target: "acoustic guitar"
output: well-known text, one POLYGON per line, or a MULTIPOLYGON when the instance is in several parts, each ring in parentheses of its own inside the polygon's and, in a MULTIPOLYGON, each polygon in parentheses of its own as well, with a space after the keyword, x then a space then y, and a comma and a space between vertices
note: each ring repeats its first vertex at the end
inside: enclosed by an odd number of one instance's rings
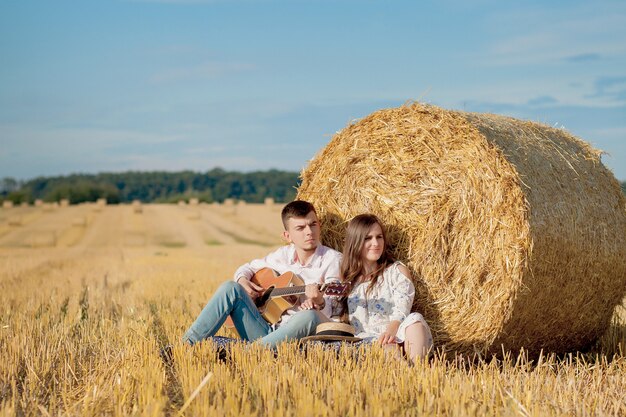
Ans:
MULTIPOLYGON (((258 297, 254 300, 256 306, 263 317, 269 324, 274 324, 280 320, 283 313, 288 309, 293 307, 298 303, 299 295, 304 294, 306 286, 304 282, 299 276, 294 273, 289 271, 280 275, 271 268, 264 268, 255 273, 255 275, 250 280, 263 288, 263 294, 258 297)), ((338 283, 326 283, 320 285, 319 289, 323 294, 340 296, 344 295, 348 288, 348 284, 338 283)), ((224 325, 230 328, 235 327, 229 315, 224 325)))

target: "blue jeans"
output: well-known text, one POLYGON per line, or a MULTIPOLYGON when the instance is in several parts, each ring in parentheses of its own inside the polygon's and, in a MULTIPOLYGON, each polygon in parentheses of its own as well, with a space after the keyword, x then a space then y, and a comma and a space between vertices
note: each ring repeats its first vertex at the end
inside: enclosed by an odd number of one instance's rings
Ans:
POLYGON ((226 319, 230 315, 240 336, 245 340, 250 341, 257 340, 268 347, 273 348, 282 341, 295 340, 314 334, 318 324, 327 320, 323 314, 314 310, 303 310, 292 316, 289 320, 274 331, 261 315, 253 301, 241 285, 233 281, 222 284, 187 331, 183 337, 183 341, 192 345, 216 334, 226 319))

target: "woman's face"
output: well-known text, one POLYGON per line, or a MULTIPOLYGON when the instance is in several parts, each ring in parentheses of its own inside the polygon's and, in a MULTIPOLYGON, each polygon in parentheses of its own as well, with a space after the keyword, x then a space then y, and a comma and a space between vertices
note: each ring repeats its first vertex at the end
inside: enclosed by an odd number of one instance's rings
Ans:
POLYGON ((384 240, 381 226, 377 223, 374 223, 370 228, 366 236, 361 253, 362 258, 364 263, 376 263, 381 256, 383 252, 385 243, 384 240))

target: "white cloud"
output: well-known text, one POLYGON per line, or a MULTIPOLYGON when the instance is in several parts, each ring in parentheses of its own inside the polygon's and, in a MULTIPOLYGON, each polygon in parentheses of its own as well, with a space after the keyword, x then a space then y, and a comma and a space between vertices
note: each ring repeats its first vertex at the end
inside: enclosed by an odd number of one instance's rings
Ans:
POLYGON ((626 54, 626 45, 624 41, 626 22, 626 11, 620 10, 607 14, 590 2, 579 7, 571 6, 566 9, 552 10, 548 8, 537 10, 515 10, 505 14, 495 14, 489 18, 489 24, 496 28, 503 28, 506 33, 499 33, 497 29, 494 37, 495 41, 488 46, 485 54, 477 61, 488 66, 495 65, 506 66, 556 63, 580 55, 608 57, 626 54))
POLYGON ((0 153, 0 177, 32 178, 41 175, 63 175, 68 173, 138 170, 189 170, 204 171, 218 166, 226 169, 247 171, 274 168, 295 170, 300 160, 283 156, 272 159, 267 157, 273 152, 277 155, 295 148, 302 153, 303 143, 284 146, 263 142, 266 138, 244 144, 246 138, 252 138, 262 130, 261 126, 219 127, 202 129, 202 126, 190 126, 192 130, 173 135, 148 133, 130 130, 78 129, 41 129, 12 125, 0 125, 0 136, 3 141, 0 153))
POLYGON ((139 149, 151 150, 159 147, 168 146, 180 139, 173 135, 162 135, 128 130, 76 129, 67 128, 59 129, 48 128, 42 129, 11 125, 0 125, 0 135, 3 139, 4 152, 0 157, 0 176, 13 176, 25 178, 33 176, 75 172, 90 172, 121 169, 120 162, 128 152, 139 149))
POLYGON ((229 170, 245 170, 268 169, 267 161, 249 156, 216 155, 212 156, 188 156, 170 155, 166 156, 160 155, 129 155, 121 158, 120 162, 121 170, 133 170, 146 171, 163 170, 174 171, 191 170, 200 172, 209 170, 216 167, 220 167, 229 170))
POLYGON ((433 85, 426 99, 435 98, 457 108, 461 97, 479 101, 525 104, 540 97, 553 97, 555 105, 607 107, 626 101, 626 96, 615 86, 610 90, 611 94, 598 94, 598 80, 602 78, 616 78, 625 75, 626 61, 626 5, 611 5, 612 13, 606 13, 606 2, 569 5, 565 8, 547 3, 535 6, 522 3, 514 7, 496 7, 504 10, 487 13, 480 24, 484 27, 484 35, 467 49, 465 67, 474 76, 464 75, 460 76, 462 83, 453 78, 433 85))
POLYGON ((620 126, 616 127, 600 128, 590 130, 592 137, 602 137, 608 141, 613 142, 617 145, 623 145, 626 140, 626 126, 620 126))
POLYGON ((82 149, 89 148, 101 151, 112 147, 131 144, 144 146, 175 142, 181 138, 174 135, 155 134, 129 130, 75 128, 47 128, 43 129, 31 128, 18 125, 0 125, 0 134, 6 147, 11 149, 27 151, 35 149, 39 151, 45 150, 55 153, 60 153, 69 151, 77 146, 82 149))

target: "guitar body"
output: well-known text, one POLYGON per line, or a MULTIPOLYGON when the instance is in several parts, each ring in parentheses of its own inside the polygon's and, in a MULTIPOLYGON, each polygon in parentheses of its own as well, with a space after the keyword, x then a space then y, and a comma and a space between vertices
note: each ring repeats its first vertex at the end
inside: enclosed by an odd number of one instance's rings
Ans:
MULTIPOLYGON (((298 302, 300 295, 305 294, 306 286, 303 280, 297 275, 289 271, 281 275, 269 268, 262 268, 252 277, 251 281, 263 288, 263 294, 254 300, 255 304, 262 316, 268 323, 273 324, 277 323, 286 310, 295 306, 298 302)), ((344 283, 326 283, 320 285, 319 290, 325 295, 344 296, 349 290, 349 285, 344 283)), ((232 329, 235 327, 231 317, 229 316, 224 323, 225 327, 232 329)))
POLYGON ((279 276, 273 269, 265 268, 260 270, 252 277, 251 281, 264 288, 264 294, 255 300, 255 304, 266 321, 272 325, 279 321, 283 313, 288 309, 294 306, 298 301, 298 296, 271 297, 272 291, 276 288, 285 288, 305 285, 302 279, 292 272, 289 271, 279 276))
MULTIPOLYGON (((255 273, 255 275, 250 280, 264 289, 264 293, 255 300, 256 305, 264 319, 270 324, 274 324, 279 321, 284 311, 294 306, 298 301, 298 296, 294 295, 279 297, 271 297, 272 291, 277 288, 286 288, 294 286, 301 286, 305 285, 302 279, 294 273, 290 271, 280 275, 275 271, 270 268, 263 268, 255 273)), ((230 315, 225 321, 224 326, 228 328, 234 328, 234 324, 230 315)))

